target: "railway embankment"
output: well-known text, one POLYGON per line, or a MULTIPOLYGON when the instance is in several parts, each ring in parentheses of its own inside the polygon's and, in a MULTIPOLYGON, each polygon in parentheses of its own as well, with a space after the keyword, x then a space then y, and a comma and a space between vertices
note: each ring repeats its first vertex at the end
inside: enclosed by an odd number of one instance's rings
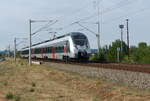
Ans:
MULTIPOLYGON (((87 70, 85 66, 84 66, 80 68, 79 66, 64 64, 58 63, 46 63, 42 65, 35 65, 29 66, 26 60, 18 60, 18 58, 16 63, 11 59, 8 60, 3 62, 0 62, 0 89, 1 87, 0 94, 0 101, 9 101, 7 100, 14 101, 149 101, 150 97, 150 90, 140 89, 136 87, 132 87, 112 82, 108 80, 108 81, 102 80, 104 79, 95 78, 96 72, 96 68, 93 69, 89 68, 87 70), (94 78, 88 77, 83 75, 87 75, 94 76, 94 78), (91 72, 89 73, 89 69, 91 69, 91 72), (68 71, 75 71, 73 72, 66 72, 68 71)), ((98 78, 101 75, 97 75, 98 78)))
POLYGON ((80 73, 80 74, 92 77, 102 78, 106 80, 110 80, 114 82, 121 83, 131 86, 135 86, 139 88, 146 89, 150 89, 150 74, 147 73, 135 72, 123 70, 110 69, 106 68, 108 69, 102 68, 95 68, 88 66, 83 66, 67 64, 55 63, 47 63, 47 65, 49 65, 55 68, 56 68, 69 71, 74 72, 80 73))

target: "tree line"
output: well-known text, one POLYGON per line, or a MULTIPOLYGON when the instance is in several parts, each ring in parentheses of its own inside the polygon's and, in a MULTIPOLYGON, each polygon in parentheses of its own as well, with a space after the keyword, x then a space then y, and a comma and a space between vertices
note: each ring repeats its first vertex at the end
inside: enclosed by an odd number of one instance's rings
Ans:
POLYGON ((116 40, 114 43, 113 41, 111 45, 107 45, 102 48, 99 49, 100 51, 99 55, 98 53, 92 56, 90 59, 94 61, 106 62, 122 62, 133 63, 146 64, 150 64, 150 46, 148 46, 146 42, 141 42, 137 45, 139 46, 131 46, 128 52, 128 47, 126 43, 124 42, 119 41, 121 40, 116 40), (122 44, 122 51, 121 51, 120 47, 121 49, 121 42, 122 44), (129 55, 128 57, 128 53, 129 51, 129 55), (119 58, 119 61, 118 60, 119 58))

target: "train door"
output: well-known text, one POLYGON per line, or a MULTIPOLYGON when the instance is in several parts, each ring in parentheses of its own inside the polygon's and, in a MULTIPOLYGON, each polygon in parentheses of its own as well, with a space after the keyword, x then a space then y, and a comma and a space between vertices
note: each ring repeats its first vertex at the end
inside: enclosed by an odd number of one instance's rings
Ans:
POLYGON ((68 53, 67 52, 67 45, 65 43, 64 48, 64 54, 68 53))
POLYGON ((68 52, 69 48, 69 42, 67 40, 64 45, 64 53, 67 57, 69 50, 68 52))
POLYGON ((63 48, 64 53, 63 58, 65 61, 69 61, 68 60, 70 56, 69 55, 69 41, 66 41, 64 44, 64 50, 63 48))
POLYGON ((33 53, 35 53, 33 48, 31 51, 31 57, 34 57, 35 54, 33 53))

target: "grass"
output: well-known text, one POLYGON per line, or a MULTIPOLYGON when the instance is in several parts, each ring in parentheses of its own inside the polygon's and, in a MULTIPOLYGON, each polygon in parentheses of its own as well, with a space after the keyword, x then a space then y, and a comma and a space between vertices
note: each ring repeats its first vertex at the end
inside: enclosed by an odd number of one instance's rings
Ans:
POLYGON ((17 64, 16 64, 10 60, 3 63, 0 63, 0 82, 2 82, 0 86, 1 90, 0 93, 0 101, 4 100, 1 100, 1 96, 4 96, 5 99, 15 101, 40 101, 38 100, 45 101, 45 100, 52 101, 104 101, 102 100, 109 101, 119 101, 116 99, 120 99, 126 101, 136 101, 136 97, 137 98, 141 101, 149 101, 150 97, 150 91, 141 90, 141 89, 130 88, 119 84, 115 84, 110 81, 106 81, 102 79, 84 76, 77 73, 71 72, 67 72, 63 70, 59 70, 49 66, 39 65, 41 66, 33 65, 29 68, 26 62, 27 61, 21 60, 17 61, 17 64), (1 67, 6 67, 2 69, 1 68, 1 67))

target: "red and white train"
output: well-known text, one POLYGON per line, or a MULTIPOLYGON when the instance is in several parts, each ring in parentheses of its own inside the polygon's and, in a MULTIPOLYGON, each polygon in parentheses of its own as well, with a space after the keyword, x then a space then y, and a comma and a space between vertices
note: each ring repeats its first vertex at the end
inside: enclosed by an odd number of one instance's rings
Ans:
MULTIPOLYGON (((32 46, 31 51, 32 49, 32 53, 31 57, 34 58, 38 58, 51 59, 64 60, 68 60, 72 59, 77 60, 83 59, 81 60, 88 60, 90 55, 91 55, 91 51, 88 39, 83 33, 77 32, 73 32, 59 37, 54 38, 54 39, 43 42, 32 46)), ((29 56, 29 48, 24 48, 20 51, 21 53, 21 57, 28 58, 29 56)))

